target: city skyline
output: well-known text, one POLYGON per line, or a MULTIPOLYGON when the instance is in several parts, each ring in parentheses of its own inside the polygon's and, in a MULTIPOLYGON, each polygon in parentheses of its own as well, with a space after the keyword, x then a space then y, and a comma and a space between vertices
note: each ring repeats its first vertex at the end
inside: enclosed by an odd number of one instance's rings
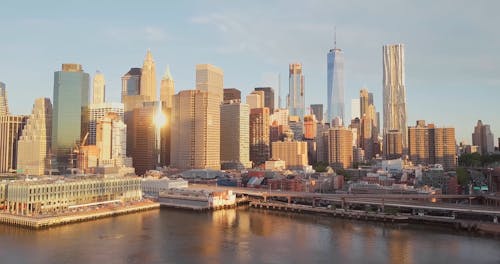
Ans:
POLYGON ((382 58, 379 50, 384 44, 403 43, 405 47, 408 125, 412 125, 416 120, 423 119, 443 125, 456 127, 457 144, 464 139, 470 144, 474 125, 479 119, 489 125, 496 138, 500 133, 500 125, 493 111, 495 99, 492 95, 500 82, 495 74, 500 66, 500 55, 491 52, 500 39, 495 34, 496 17, 492 12, 492 5, 447 5, 445 1, 433 3, 428 11, 426 3, 394 4, 394 14, 401 10, 401 22, 394 26, 383 18, 385 3, 378 3, 362 11, 353 6, 332 3, 304 4, 308 11, 303 13, 288 7, 291 25, 266 18, 257 22, 250 19, 261 12, 267 17, 284 18, 265 4, 258 7, 232 3, 221 7, 213 7, 207 3, 183 4, 164 10, 161 5, 147 17, 140 16, 132 22, 128 16, 137 8, 131 3, 124 2, 122 15, 107 16, 113 7, 104 5, 90 21, 85 15, 87 6, 75 13, 71 10, 71 3, 59 5, 53 10, 39 4, 33 4, 39 12, 26 11, 16 4, 5 4, 6 15, 0 19, 5 26, 0 31, 10 41, 0 44, 5 53, 4 63, 0 68, 2 82, 6 84, 10 112, 14 114, 29 114, 34 98, 51 96, 53 84, 52 75, 61 63, 73 62, 81 64, 89 72, 101 71, 106 77, 106 101, 119 102, 121 77, 130 67, 141 67, 145 51, 150 48, 155 56, 158 71, 162 72, 169 64, 179 90, 193 89, 195 81, 193 69, 197 63, 216 64, 224 70, 226 87, 236 87, 247 95, 254 87, 268 85, 278 91, 277 75, 281 73, 282 102, 286 97, 287 77, 287 64, 298 61, 304 64, 306 107, 312 104, 326 104, 326 70, 323 53, 331 47, 333 36, 333 26, 337 26, 338 46, 342 47, 346 58, 345 73, 345 100, 354 99, 363 85, 373 92, 376 109, 382 109, 382 58), (60 35, 73 37, 74 45, 65 45, 60 35), (163 11, 170 15, 153 18, 163 11), (213 35, 200 45, 198 40, 213 35), (91 39, 96 40, 90 45, 82 44, 91 39), (34 41, 40 43, 36 47, 27 44, 34 41), (116 44, 129 38, 127 45, 116 44), (450 111, 439 111, 438 104, 450 111), (446 20, 441 19, 442 10, 447 16, 446 20), (466 106, 468 111, 455 111, 466 106), (262 45, 262 38, 271 40, 262 45), (463 53, 473 47, 475 52, 463 53), (370 20, 381 17, 375 24, 370 20), (299 40, 297 34, 304 35, 299 40))

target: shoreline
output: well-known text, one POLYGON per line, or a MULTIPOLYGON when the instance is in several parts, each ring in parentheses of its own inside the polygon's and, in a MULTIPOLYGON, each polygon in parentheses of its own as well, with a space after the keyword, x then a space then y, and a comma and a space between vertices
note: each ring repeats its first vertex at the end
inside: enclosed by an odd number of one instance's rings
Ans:
POLYGON ((469 221, 456 219, 452 219, 447 217, 425 216, 419 216, 403 214, 395 214, 397 215, 370 212, 353 210, 346 211, 341 209, 334 210, 325 208, 321 208, 304 205, 289 204, 262 202, 251 202, 248 208, 255 210, 263 210, 312 215, 320 215, 330 217, 354 220, 395 224, 413 224, 423 226, 427 226, 443 227, 452 230, 456 230, 469 233, 500 238, 500 224, 476 221, 469 221))
MULTIPOLYGON (((318 215, 337 218, 369 222, 374 222, 394 224, 413 224, 423 226, 430 226, 441 227, 468 233, 493 237, 500 238, 500 224, 485 222, 460 220, 446 217, 428 216, 420 216, 404 214, 391 214, 370 212, 354 210, 344 210, 340 209, 334 210, 326 208, 313 207, 308 205, 302 205, 254 201, 247 203, 219 209, 223 210, 241 207, 247 207, 252 210, 263 210, 310 215, 318 215)), ((156 209, 176 209, 196 212, 211 211, 213 210, 197 210, 180 206, 167 206, 157 202, 148 200, 111 208, 103 208, 91 211, 72 213, 50 216, 31 216, 15 215, 4 213, 0 213, 0 224, 8 225, 17 227, 37 230, 46 229, 51 227, 111 217, 156 209)))
POLYGON ((36 230, 49 228, 55 226, 87 221, 103 218, 111 217, 125 214, 129 214, 137 212, 151 210, 160 208, 160 204, 152 201, 144 201, 110 208, 103 208, 89 211, 48 216, 34 216, 16 215, 5 213, 0 213, 0 223, 3 224, 36 230))

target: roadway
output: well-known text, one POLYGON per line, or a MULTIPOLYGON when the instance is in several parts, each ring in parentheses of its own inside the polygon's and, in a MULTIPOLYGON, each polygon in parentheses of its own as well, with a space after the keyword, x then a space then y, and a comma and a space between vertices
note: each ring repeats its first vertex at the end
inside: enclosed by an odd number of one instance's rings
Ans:
POLYGON ((305 199, 310 199, 314 201, 324 201, 345 204, 360 204, 387 207, 394 207, 426 210, 455 212, 477 214, 485 215, 500 216, 500 208, 470 204, 471 200, 481 197, 476 195, 445 195, 441 194, 437 195, 417 194, 334 194, 316 193, 266 190, 267 189, 256 189, 236 187, 201 185, 190 185, 189 189, 200 189, 212 191, 218 191, 231 190, 237 194, 262 198, 266 201, 269 198, 287 198, 289 202, 294 198, 305 199), (446 200, 451 199, 467 201, 467 204, 460 204, 437 202, 432 202, 437 200, 435 199, 446 200))
POLYGON ((422 200, 441 199, 474 199, 482 196, 474 195, 448 195, 438 194, 434 195, 420 194, 341 194, 319 193, 302 192, 282 191, 237 187, 219 186, 196 184, 190 184, 188 188, 190 189, 199 190, 220 191, 231 190, 236 193, 252 196, 269 197, 283 197, 324 199, 331 198, 373 198, 396 199, 418 199, 422 200))

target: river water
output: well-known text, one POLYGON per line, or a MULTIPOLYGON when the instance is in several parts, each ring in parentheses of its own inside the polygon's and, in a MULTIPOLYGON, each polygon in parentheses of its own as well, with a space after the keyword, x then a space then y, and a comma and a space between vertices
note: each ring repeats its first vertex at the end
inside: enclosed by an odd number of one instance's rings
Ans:
POLYGON ((500 263, 500 240, 460 233, 450 230, 426 226, 385 224, 381 223, 354 221, 323 216, 306 215, 244 208, 199 213, 190 211, 162 208, 162 209, 56 227, 38 231, 0 225, 0 263, 98 263, 102 264, 119 263, 451 263, 500 263))

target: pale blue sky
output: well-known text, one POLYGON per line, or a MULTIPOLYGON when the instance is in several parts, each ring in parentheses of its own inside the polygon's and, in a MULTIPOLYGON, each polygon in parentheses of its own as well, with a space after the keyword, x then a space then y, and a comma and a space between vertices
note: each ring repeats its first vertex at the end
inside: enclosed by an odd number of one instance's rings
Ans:
POLYGON ((6 83, 10 110, 17 114, 28 114, 36 97, 52 97, 53 72, 68 62, 80 63, 92 76, 98 69, 106 76, 108 101, 120 101, 121 77, 130 67, 141 67, 147 48, 151 49, 156 62, 158 82, 168 63, 175 81, 177 91, 194 88, 195 64, 210 63, 221 67, 225 73, 225 87, 236 87, 246 94, 256 86, 269 84, 277 86, 277 74, 281 73, 281 85, 284 99, 288 88, 288 63, 299 61, 303 63, 306 86, 306 103, 326 103, 326 54, 333 45, 333 27, 337 26, 337 46, 345 51, 345 88, 346 116, 350 116, 350 100, 357 97, 361 87, 365 86, 374 94, 377 110, 382 112, 382 44, 405 43, 408 122, 412 126, 417 119, 457 128, 457 141, 464 139, 470 143, 472 130, 478 119, 492 126, 495 137, 500 137, 500 2, 496 1, 238 1, 222 1, 104 1, 10 1, 1 5, 0 25, 0 81, 6 83))

